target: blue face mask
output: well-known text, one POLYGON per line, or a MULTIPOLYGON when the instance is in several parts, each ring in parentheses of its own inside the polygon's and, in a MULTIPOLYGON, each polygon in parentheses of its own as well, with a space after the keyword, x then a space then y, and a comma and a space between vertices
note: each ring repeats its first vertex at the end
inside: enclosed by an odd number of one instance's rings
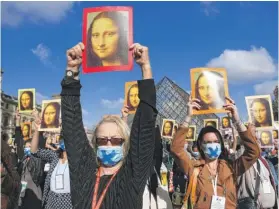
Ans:
POLYGON ((204 153, 209 159, 213 160, 216 159, 220 156, 221 152, 221 145, 218 143, 209 143, 207 144, 203 144, 203 146, 202 144, 204 153))
POLYGON ((65 151, 65 145, 63 140, 59 142, 59 149, 62 149, 60 150, 65 151))
POLYGON ((29 147, 25 147, 24 150, 24 155, 27 156, 31 156, 31 148, 29 147))
POLYGON ((106 166, 111 167, 115 165, 120 162, 123 158, 123 146, 99 146, 97 149, 97 156, 99 160, 100 160, 102 164, 106 166))
POLYGON ((192 152, 193 156, 196 158, 200 156, 200 153, 198 152, 192 152))

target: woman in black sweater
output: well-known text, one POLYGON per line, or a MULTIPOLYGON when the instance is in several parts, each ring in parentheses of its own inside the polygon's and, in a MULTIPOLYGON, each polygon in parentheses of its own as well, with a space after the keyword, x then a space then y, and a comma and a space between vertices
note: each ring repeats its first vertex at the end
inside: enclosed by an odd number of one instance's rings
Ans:
POLYGON ((81 43, 67 51, 67 72, 65 77, 62 82, 62 91, 61 95, 62 105, 62 128, 69 164, 70 171, 71 191, 73 208, 78 209, 142 209, 142 196, 152 165, 155 141, 155 123, 157 114, 156 105, 156 95, 154 82, 149 61, 148 52, 147 48, 138 44, 133 44, 130 49, 136 62, 141 68, 143 76, 143 80, 138 80, 140 103, 136 112, 130 134, 126 123, 116 116, 110 116, 106 117, 98 124, 93 137, 93 149, 90 145, 83 127, 81 106, 80 101, 80 93, 81 85, 78 76, 79 68, 82 61, 82 52, 84 49, 84 45, 81 43))

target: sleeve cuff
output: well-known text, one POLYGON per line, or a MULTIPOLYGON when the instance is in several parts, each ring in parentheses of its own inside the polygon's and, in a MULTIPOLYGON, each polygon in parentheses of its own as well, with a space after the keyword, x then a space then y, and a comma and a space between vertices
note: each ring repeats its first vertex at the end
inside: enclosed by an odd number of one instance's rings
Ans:
POLYGON ((234 125, 238 132, 243 132, 247 131, 247 129, 245 125, 240 121, 236 121, 238 122, 234 122, 234 125))
POLYGON ((155 108, 156 108, 156 92, 155 88, 154 79, 147 79, 143 80, 139 80, 138 82, 139 90, 139 99, 146 102, 147 103, 155 108))
POLYGON ((82 86, 81 87, 80 80, 76 80, 71 78, 64 78, 61 83, 62 89, 61 96, 65 96, 69 95, 74 96, 80 96, 80 90, 82 86))

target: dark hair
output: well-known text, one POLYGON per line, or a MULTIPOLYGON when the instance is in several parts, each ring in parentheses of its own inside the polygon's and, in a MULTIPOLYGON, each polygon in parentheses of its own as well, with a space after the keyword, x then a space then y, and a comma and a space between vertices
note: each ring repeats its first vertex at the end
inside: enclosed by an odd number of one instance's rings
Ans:
POLYGON ((119 31, 119 40, 117 50, 118 50, 116 54, 118 55, 120 59, 122 64, 127 65, 128 63, 128 50, 129 50, 127 34, 125 24, 126 18, 120 13, 122 12, 114 11, 106 11, 98 14, 91 23, 87 33, 87 42, 86 46, 87 50, 87 66, 89 67, 93 67, 102 66, 102 62, 100 58, 94 53, 92 44, 91 39, 92 29, 94 24, 96 20, 103 18, 108 18, 112 20, 117 26, 119 31))
MULTIPOLYGON (((206 125, 209 123, 210 123, 215 126, 213 127, 216 128, 217 128, 217 123, 214 121, 207 121, 205 124, 206 127, 211 125, 206 125)), ((212 127, 213 126, 211 126, 211 127, 212 127)))
POLYGON ((23 134, 23 130, 26 125, 28 128, 28 135, 30 138, 30 128, 31 130, 30 124, 23 124, 22 129, 22 136, 23 134))
POLYGON ((194 148, 198 148, 197 142, 195 140, 192 145, 192 151, 194 148))
POLYGON ((266 143, 263 143, 262 138, 262 134, 264 133, 268 134, 269 138, 270 139, 268 144, 272 144, 270 145, 274 144, 272 142, 272 133, 268 131, 262 131, 259 138, 260 138, 261 144, 263 145, 266 143))
POLYGON ((20 110, 33 110, 33 96, 34 96, 32 91, 23 91, 20 96, 20 110), (29 107, 28 107, 25 109, 22 104, 21 99, 23 95, 23 94, 27 94, 30 98, 30 103, 29 107))
POLYGON ((138 84, 133 84, 129 89, 128 93, 127 94, 127 106, 128 106, 130 111, 134 111, 137 109, 131 105, 130 100, 130 92, 132 88, 138 88, 138 84))
MULTIPOLYGON (((199 94, 199 82, 202 77, 206 77, 206 76, 203 71, 199 76, 195 84, 195 97, 200 100, 201 109, 199 110, 205 110, 209 109, 209 105, 202 101, 201 96, 199 94)), ((223 99, 225 104, 225 97, 224 84, 224 80, 222 79, 219 80, 213 80, 213 82, 215 81, 217 86, 218 86, 218 93, 221 99, 222 97, 223 99)), ((223 76, 217 72, 213 71, 208 71, 211 73, 217 76, 218 77, 223 78, 223 76)), ((216 103, 215 104, 214 102, 213 107, 216 107, 216 103)))
POLYGON ((171 135, 173 131, 173 122, 172 121, 168 121, 168 120, 164 123, 163 130, 163 135, 167 136, 171 136, 171 135), (166 123, 170 123, 171 125, 170 135, 165 135, 164 128, 166 124, 166 123))
POLYGON ((250 106, 250 107, 252 111, 252 117, 255 124, 255 127, 259 127, 261 126, 260 123, 257 122, 254 116, 252 106, 253 108, 254 103, 258 102, 264 105, 266 109, 267 113, 266 117, 266 121, 270 127, 271 126, 272 126, 271 116, 271 112, 270 107, 268 100, 267 100, 263 98, 258 98, 254 100, 253 100, 250 106))
POLYGON ((30 143, 30 145, 32 141, 33 140, 29 139, 25 141, 24 140, 24 145, 25 147, 27 143, 30 143))
POLYGON ((45 120, 44 118, 45 112, 47 108, 47 107, 52 106, 55 108, 56 112, 54 124, 55 127, 59 127, 59 123, 60 109, 60 104, 57 102, 51 102, 49 103, 48 103, 44 109, 42 116, 41 128, 47 128, 47 125, 45 124, 45 120))
POLYGON ((228 127, 232 127, 231 126, 231 123, 229 117, 223 117, 222 120, 222 127, 224 128, 228 128, 226 127, 224 127, 223 122, 224 119, 227 119, 229 124, 228 123, 228 127))

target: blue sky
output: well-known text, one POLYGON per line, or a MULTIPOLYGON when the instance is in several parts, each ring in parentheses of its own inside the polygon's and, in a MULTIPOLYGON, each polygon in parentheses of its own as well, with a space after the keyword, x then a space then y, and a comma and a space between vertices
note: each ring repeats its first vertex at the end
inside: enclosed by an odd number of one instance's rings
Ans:
MULTIPOLYGON (((83 8, 99 6, 132 6, 134 10, 134 41, 149 47, 153 73, 156 83, 166 75, 187 91, 190 90, 190 69, 204 66, 225 67, 228 72, 230 95, 236 102, 243 119, 248 119, 244 97, 259 94, 270 94, 278 80, 278 2, 27 2, 1 2, 1 23, 2 61, 1 66, 5 70, 2 88, 6 94, 17 95, 18 88, 36 88, 38 101, 59 93, 61 89, 60 82, 64 75, 66 62, 65 55, 66 50, 81 41, 82 19, 83 8)), ((82 75, 81 80, 83 86, 81 99, 84 110, 84 122, 88 127, 100 119, 103 114, 116 114, 120 112, 124 95, 124 82, 140 79, 142 74, 136 64, 132 72, 113 72, 82 75)))

